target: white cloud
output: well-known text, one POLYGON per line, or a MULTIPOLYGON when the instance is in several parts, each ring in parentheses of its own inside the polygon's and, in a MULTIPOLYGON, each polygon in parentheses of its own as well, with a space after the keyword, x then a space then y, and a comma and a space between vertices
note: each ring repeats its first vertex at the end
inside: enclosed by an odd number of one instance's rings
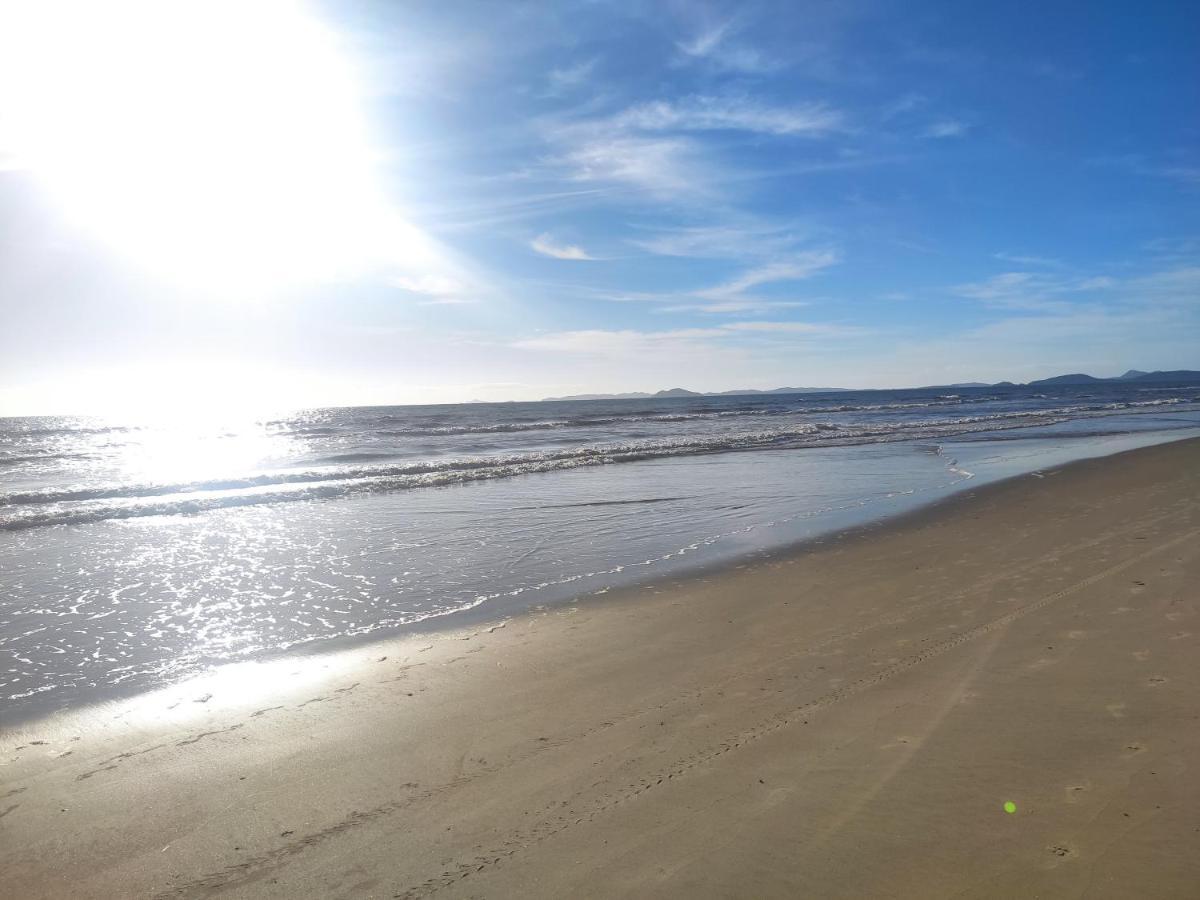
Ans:
POLYGON ((465 289, 463 283, 456 279, 448 276, 435 274, 426 274, 414 276, 400 276, 392 279, 392 284, 406 291, 443 298, 456 296, 465 289))
POLYGON ((543 233, 532 240, 529 245, 534 251, 542 255, 562 260, 586 261, 596 259, 578 245, 562 244, 557 244, 549 233, 543 233))

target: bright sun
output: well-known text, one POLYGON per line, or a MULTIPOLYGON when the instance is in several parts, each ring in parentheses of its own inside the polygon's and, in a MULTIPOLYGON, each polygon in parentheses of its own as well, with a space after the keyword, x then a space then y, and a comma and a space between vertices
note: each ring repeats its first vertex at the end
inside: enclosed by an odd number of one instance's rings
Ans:
POLYGON ((204 290, 244 294, 343 277, 376 264, 420 265, 431 252, 419 233, 393 215, 375 183, 376 162, 355 74, 336 37, 298 3, 281 0, 171 2, 167 0, 0 0, 0 149, 13 165, 33 171, 67 218, 154 273, 204 290))

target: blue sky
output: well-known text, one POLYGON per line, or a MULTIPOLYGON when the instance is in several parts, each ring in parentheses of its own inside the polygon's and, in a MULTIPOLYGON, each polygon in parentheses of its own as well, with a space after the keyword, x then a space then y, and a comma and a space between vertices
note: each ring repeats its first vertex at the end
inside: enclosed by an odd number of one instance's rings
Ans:
POLYGON ((1192 4, 735 3, 651 2, 289 4, 280 0, 247 25, 234 4, 211 2, 183 26, 123 1, 108 7, 125 72, 104 81, 112 53, 82 67, 97 38, 67 59, 46 22, 7 29, 32 49, 5 72, 0 138, 0 412, 89 411, 122 401, 222 400, 291 405, 521 399, 587 391, 823 385, 885 387, 972 380, 1025 380, 1068 371, 1200 367, 1200 70, 1194 50, 1200 15, 1192 4))

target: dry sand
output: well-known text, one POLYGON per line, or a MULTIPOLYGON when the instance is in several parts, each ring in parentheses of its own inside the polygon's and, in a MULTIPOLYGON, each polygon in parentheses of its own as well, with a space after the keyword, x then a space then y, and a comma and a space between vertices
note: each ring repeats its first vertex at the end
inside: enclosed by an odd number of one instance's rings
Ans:
POLYGON ((1200 892, 1200 441, 1144 449, 987 487, 900 521, 843 535, 733 569, 521 617, 497 628, 384 644, 290 665, 297 683, 263 700, 225 681, 209 697, 156 695, 0 735, 0 860, 6 897, 208 897, 1192 897, 1200 892))

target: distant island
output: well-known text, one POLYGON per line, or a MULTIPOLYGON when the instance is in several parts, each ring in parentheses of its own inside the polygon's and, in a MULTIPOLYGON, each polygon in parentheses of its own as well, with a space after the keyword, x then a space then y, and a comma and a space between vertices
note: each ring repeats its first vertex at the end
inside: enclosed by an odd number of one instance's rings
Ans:
MULTIPOLYGON (((1200 370, 1143 371, 1131 369, 1119 376, 1104 378, 1081 373, 1061 375, 1022 384, 1006 381, 995 383, 969 382, 924 386, 916 390, 936 389, 993 388, 1083 385, 1109 383, 1159 383, 1200 382, 1200 370)), ((855 389, 831 387, 783 387, 768 390, 750 389, 738 389, 715 392, 697 392, 678 387, 652 392, 638 392, 607 394, 602 393, 573 395, 544 398, 544 402, 592 400, 649 399, 785 394, 829 393, 850 391, 855 389)))

